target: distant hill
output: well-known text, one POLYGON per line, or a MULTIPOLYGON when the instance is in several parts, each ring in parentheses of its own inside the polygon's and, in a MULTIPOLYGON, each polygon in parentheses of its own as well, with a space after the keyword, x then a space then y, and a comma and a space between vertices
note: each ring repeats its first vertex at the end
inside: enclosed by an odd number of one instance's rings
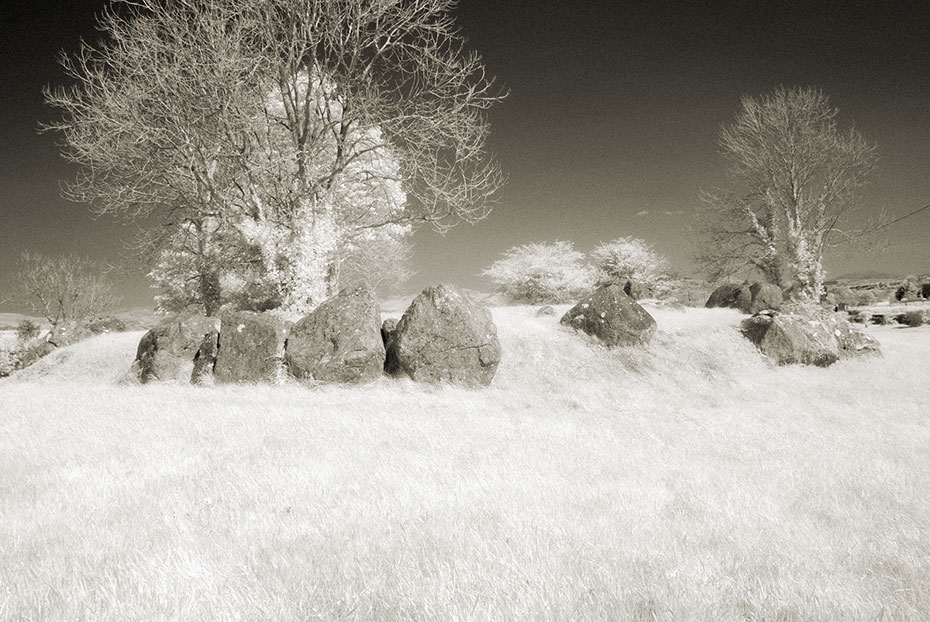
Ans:
POLYGON ((835 277, 831 277, 830 280, 859 280, 882 279, 890 279, 899 278, 898 275, 877 271, 871 271, 867 270, 865 271, 844 273, 844 274, 835 277))

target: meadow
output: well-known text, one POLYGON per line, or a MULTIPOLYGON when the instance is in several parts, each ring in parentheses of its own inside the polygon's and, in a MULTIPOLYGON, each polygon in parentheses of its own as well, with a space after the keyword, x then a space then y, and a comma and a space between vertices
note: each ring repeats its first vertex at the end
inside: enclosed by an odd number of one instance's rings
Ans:
POLYGON ((869 327, 883 345, 883 357, 840 362, 828 368, 772 367, 735 329, 742 316, 731 310, 649 308, 659 323, 658 335, 648 348, 608 350, 525 307, 494 307, 504 357, 491 388, 474 390, 385 379, 359 387, 144 385, 133 384, 127 373, 141 332, 103 335, 55 353, 0 383, 0 620, 927 620, 930 610, 930 327, 869 327))

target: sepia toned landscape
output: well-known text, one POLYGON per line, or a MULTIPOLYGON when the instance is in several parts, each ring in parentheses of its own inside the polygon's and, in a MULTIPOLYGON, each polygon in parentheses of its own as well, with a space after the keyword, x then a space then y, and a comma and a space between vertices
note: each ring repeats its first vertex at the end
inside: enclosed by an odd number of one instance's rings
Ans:
POLYGON ((906 6, 737 3, 506 2, 439 0, 91 0, 79 5, 51 0, 2 11, 5 100, 0 140, 0 621, 441 621, 921 621, 930 619, 930 109, 927 21, 906 6))
POLYGON ((930 526, 926 376, 921 364, 930 345, 930 327, 873 326, 868 330, 882 342, 882 358, 842 361, 828 368, 773 367, 739 334, 737 310, 652 308, 660 330, 646 349, 608 349, 586 340, 531 307, 493 307, 504 355, 493 385, 480 390, 385 379, 359 387, 139 385, 127 377, 140 331, 98 336, 61 351, 0 383, 3 424, 2 615, 12 619, 339 619, 820 620, 857 619, 919 620, 930 605, 926 534, 930 526))

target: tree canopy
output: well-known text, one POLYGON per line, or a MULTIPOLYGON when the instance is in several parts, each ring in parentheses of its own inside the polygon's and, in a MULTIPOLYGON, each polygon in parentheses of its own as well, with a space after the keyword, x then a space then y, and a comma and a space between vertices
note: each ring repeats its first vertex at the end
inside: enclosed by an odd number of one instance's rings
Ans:
POLYGON ((162 226, 145 237, 151 258, 181 252, 208 312, 217 308, 228 276, 272 286, 274 303, 299 311, 314 307, 338 287, 347 249, 404 238, 413 224, 428 223, 439 229, 484 218, 504 177, 486 145, 489 128, 485 111, 504 95, 486 73, 481 56, 467 50, 451 14, 454 0, 113 0, 99 20, 104 39, 62 59, 71 86, 47 90, 47 102, 61 111, 61 119, 48 126, 65 136, 65 156, 80 166, 80 173, 67 190, 68 196, 105 213, 153 217, 162 226))
POLYGON ((859 193, 875 166, 877 149, 853 128, 842 130, 837 123, 838 111, 820 90, 806 88, 782 88, 761 97, 745 97, 734 121, 723 128, 719 143, 728 162, 731 181, 729 188, 705 193, 703 215, 704 247, 699 258, 714 279, 729 275, 748 267, 782 288, 792 299, 818 301, 823 289, 822 255, 842 230, 844 218, 858 206, 859 193))

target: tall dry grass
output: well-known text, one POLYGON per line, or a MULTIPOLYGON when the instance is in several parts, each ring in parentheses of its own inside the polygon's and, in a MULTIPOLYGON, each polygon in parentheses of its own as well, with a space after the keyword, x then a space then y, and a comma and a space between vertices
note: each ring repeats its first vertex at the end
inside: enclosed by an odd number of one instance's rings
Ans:
POLYGON ((104 336, 55 354, 62 358, 0 382, 0 619, 75 620, 918 620, 930 619, 930 416, 926 404, 930 329, 872 328, 886 349, 883 359, 841 362, 830 368, 772 368, 734 329, 739 316, 727 310, 654 310, 661 329, 648 349, 606 350, 525 307, 494 309, 505 356, 492 387, 481 391, 386 380, 358 388, 137 386, 124 380, 139 334, 104 336))

